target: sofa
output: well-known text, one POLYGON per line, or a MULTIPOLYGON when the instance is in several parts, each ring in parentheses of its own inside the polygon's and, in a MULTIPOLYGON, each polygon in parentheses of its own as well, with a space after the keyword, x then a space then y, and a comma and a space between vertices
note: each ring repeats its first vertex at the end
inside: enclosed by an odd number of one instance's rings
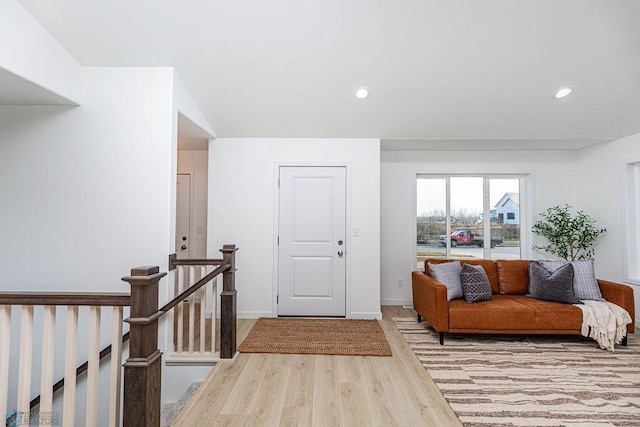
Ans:
MULTIPOLYGON (((489 260, 479 259, 459 260, 463 265, 482 266, 490 283, 491 289, 491 300, 469 303, 462 297, 447 301, 447 287, 431 276, 429 265, 454 261, 450 259, 425 259, 425 270, 412 272, 413 305, 417 313, 419 323, 423 319, 440 334, 440 345, 444 343, 444 333, 494 334, 547 334, 580 335, 582 327, 582 310, 574 305, 535 299, 527 295, 529 288, 529 260, 489 260)), ((626 285, 598 279, 597 282, 603 298, 629 311, 632 320, 631 324, 627 325, 627 333, 633 333, 635 324, 634 297, 632 288, 626 285)), ((626 345, 626 337, 622 340, 622 345, 626 345)))

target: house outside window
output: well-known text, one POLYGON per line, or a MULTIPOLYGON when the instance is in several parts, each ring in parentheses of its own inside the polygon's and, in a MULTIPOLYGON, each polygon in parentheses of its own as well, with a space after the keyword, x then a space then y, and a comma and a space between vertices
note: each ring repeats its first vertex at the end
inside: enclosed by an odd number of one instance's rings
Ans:
POLYGON ((521 259, 521 251, 520 200, 524 176, 465 175, 443 175, 417 174, 416 179, 416 261, 418 269, 423 267, 424 258, 452 258, 521 259))

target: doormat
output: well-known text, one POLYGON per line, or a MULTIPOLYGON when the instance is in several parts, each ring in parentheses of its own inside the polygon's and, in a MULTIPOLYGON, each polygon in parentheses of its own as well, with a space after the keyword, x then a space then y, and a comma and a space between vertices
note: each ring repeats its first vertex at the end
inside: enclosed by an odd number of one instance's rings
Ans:
POLYGON ((246 338, 238 348, 239 352, 248 353, 310 354, 336 355, 393 356, 382 328, 377 320, 331 319, 273 318, 259 318, 246 338))
POLYGON ((628 347, 616 346, 615 352, 603 351, 594 340, 578 336, 552 336, 447 334, 444 345, 439 345, 439 335, 426 322, 418 323, 415 318, 393 318, 395 324, 464 426, 639 426, 640 417, 640 344, 634 335, 629 336, 628 347))

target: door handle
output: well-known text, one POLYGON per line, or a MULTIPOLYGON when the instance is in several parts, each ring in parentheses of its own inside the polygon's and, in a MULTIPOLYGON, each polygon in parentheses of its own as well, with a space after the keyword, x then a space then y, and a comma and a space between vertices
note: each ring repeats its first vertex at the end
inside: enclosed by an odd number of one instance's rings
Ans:
POLYGON ((181 250, 186 250, 187 248, 187 246, 186 245, 182 245, 181 248, 181 250))
POLYGON ((341 249, 339 252, 338 250, 338 255, 341 256, 343 256, 344 253, 341 249))

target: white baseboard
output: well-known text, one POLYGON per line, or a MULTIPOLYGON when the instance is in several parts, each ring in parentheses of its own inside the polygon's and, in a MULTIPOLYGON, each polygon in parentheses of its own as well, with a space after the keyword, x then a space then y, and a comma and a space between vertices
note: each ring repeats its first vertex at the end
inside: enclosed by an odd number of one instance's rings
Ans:
POLYGON ((271 311, 260 311, 256 312, 246 311, 239 311, 237 314, 237 318, 244 319, 256 319, 262 317, 278 317, 271 311))
POLYGON ((413 300, 411 299, 381 299, 381 305, 399 306, 408 305, 412 306, 413 304, 413 300))
POLYGON ((351 319, 382 319, 382 315, 381 311, 377 311, 379 312, 353 312, 349 313, 347 317, 351 319))

